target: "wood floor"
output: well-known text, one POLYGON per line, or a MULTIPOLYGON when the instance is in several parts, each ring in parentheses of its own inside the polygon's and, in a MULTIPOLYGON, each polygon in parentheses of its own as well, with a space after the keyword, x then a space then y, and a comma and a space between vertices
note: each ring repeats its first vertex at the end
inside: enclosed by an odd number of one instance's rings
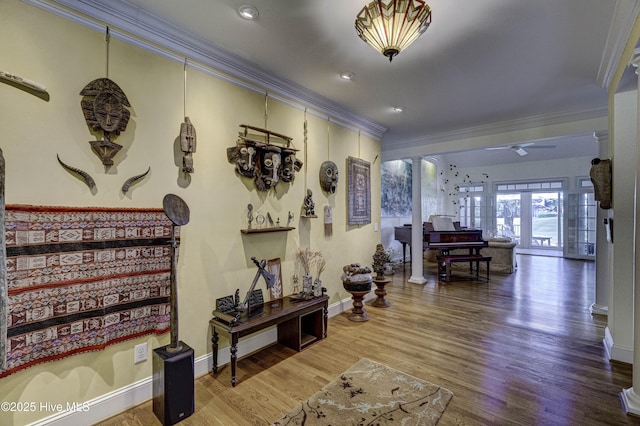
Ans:
MULTIPOLYGON (((438 283, 434 264, 425 264, 426 285, 407 284, 410 273, 409 267, 395 273, 386 298, 393 304, 385 309, 366 306, 371 321, 357 324, 346 319, 346 313, 329 319, 328 338, 299 353, 276 344, 238 362, 238 385, 233 389, 230 384, 230 367, 223 367, 217 377, 206 375, 196 380, 196 412, 180 424, 187 425, 267 425, 307 398, 363 357, 383 363, 451 390, 454 396, 438 425, 640 425, 640 419, 624 413, 619 395, 622 389, 631 386, 631 366, 607 361, 602 342, 607 318, 591 315, 588 308, 594 301, 594 262, 566 260, 561 258, 518 255, 519 270, 513 274, 493 274, 489 283, 469 279, 464 271, 455 271, 456 282, 438 283)), ((100 425, 159 425, 148 402, 105 421, 100 425)))

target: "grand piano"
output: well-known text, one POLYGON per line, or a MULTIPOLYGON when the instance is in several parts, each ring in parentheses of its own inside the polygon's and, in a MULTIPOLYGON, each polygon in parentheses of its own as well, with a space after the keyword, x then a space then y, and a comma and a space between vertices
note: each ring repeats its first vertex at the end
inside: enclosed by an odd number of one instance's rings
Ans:
MULTIPOLYGON (((423 249, 441 250, 443 255, 448 255, 450 250, 459 249, 468 249, 470 254, 474 252, 478 254, 481 248, 488 246, 487 242, 482 239, 482 229, 465 229, 461 228, 459 222, 453 222, 454 230, 440 231, 435 231, 431 222, 423 222, 423 249)), ((412 227, 410 223, 406 225, 394 228, 394 238, 402 244, 403 248, 403 262, 406 262, 405 257, 407 243, 411 250, 411 233, 412 227)))

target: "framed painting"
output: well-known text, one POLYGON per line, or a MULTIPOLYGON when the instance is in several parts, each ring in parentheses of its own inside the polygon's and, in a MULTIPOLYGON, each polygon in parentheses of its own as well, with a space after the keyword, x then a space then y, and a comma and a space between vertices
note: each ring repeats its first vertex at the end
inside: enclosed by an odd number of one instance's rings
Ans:
POLYGON ((348 157, 347 162, 348 196, 348 224, 363 224, 371 222, 371 196, 370 173, 370 163, 361 159, 352 157, 348 157))
POLYGON ((267 261, 267 270, 276 277, 276 281, 269 291, 270 301, 281 299, 283 296, 282 278, 281 267, 281 258, 276 258, 267 261))

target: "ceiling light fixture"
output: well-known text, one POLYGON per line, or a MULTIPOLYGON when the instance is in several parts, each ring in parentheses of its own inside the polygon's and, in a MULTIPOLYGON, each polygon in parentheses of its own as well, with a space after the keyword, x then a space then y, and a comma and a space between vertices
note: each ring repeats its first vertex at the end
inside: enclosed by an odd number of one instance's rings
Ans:
POLYGON ((404 110, 404 108, 400 106, 395 106, 394 108, 393 106, 393 111, 396 112, 403 112, 404 110))
POLYGON ((356 75, 352 72, 342 72, 340 75, 341 78, 345 80, 352 80, 355 76, 356 75))
POLYGON ((253 6, 249 5, 243 5, 239 7, 238 12, 241 17, 248 20, 256 20, 259 14, 258 10, 253 6))
POLYGON ((376 0, 371 2, 360 11, 355 22, 355 27, 361 39, 388 58, 390 62, 398 54, 424 33, 431 23, 431 8, 422 0, 376 0))

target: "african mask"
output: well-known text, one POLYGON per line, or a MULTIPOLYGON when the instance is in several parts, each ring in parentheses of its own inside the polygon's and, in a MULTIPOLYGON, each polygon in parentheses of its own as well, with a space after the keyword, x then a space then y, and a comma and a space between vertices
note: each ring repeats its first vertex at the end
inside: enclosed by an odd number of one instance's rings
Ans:
POLYGON ((190 117, 185 117, 185 122, 181 123, 180 138, 181 151, 183 152, 183 164, 182 171, 186 173, 194 173, 192 152, 193 154, 196 150, 196 132, 194 127, 189 118, 190 117))
POLYGON ((240 175, 248 177, 254 177, 255 173, 255 164, 256 150, 255 145, 245 141, 239 140, 235 147, 227 148, 227 153, 228 161, 236 166, 236 170, 240 175))
POLYGON ((336 192, 338 181, 338 167, 334 162, 330 161, 326 161, 321 164, 319 175, 321 188, 325 191, 332 194, 336 192))
POLYGON ((281 166, 281 149, 278 147, 269 145, 259 147, 259 159, 258 157, 259 169, 256 178, 256 188, 261 191, 271 189, 279 182, 279 174, 281 166))
POLYGON ((117 84, 107 78, 100 78, 90 82, 81 90, 80 95, 84 97, 81 101, 81 107, 87 124, 94 131, 102 130, 104 139, 89 142, 97 156, 98 155, 105 166, 113 166, 113 157, 123 147, 111 140, 113 135, 117 136, 126 129, 131 114, 125 107, 131 106, 125 94, 117 84))
POLYGON ((295 172, 300 171, 303 164, 300 160, 296 158, 296 151, 292 149, 288 148, 282 148, 282 169, 280 175, 283 182, 293 182, 295 176, 295 172))
POLYGON ((612 208, 611 199, 612 186, 611 181, 611 161, 607 159, 601 160, 598 158, 594 158, 591 163, 590 176, 594 189, 594 196, 595 200, 600 202, 600 208, 604 209, 608 209, 612 208))

